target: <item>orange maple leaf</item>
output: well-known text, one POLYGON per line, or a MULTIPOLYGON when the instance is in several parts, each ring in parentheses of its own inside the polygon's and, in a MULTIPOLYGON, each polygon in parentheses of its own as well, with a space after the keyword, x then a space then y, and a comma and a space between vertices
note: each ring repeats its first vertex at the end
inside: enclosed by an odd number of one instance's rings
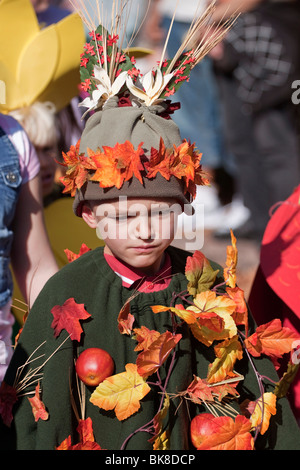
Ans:
POLYGON ((157 371, 166 360, 171 352, 176 346, 182 337, 182 335, 180 334, 173 335, 170 331, 166 331, 151 343, 149 347, 138 355, 136 363, 138 373, 143 377, 147 377, 151 375, 157 371))
POLYGON ((147 178, 155 178, 158 172, 168 181, 172 175, 173 176, 183 181, 185 192, 189 192, 194 198, 196 194, 196 185, 207 184, 207 182, 203 176, 202 169, 200 163, 202 155, 194 151, 195 144, 191 144, 185 140, 178 147, 174 145, 173 148, 166 148, 162 139, 160 139, 159 149, 157 150, 153 148, 151 149, 150 160, 145 166, 147 170, 147 178))
POLYGON ((145 163, 145 167, 147 170, 147 179, 151 179, 156 177, 157 173, 160 173, 166 180, 170 180, 170 170, 169 166, 170 160, 170 151, 167 150, 165 146, 162 138, 161 137, 158 151, 157 149, 151 148, 150 157, 149 161, 145 163))
POLYGON ((68 249, 65 249, 64 251, 68 259, 69 263, 77 259, 85 253, 89 251, 91 251, 91 249, 87 247, 87 245, 83 243, 80 248, 80 250, 78 254, 75 253, 68 249))
POLYGON ((126 371, 107 378, 101 383, 98 386, 91 395, 90 400, 93 404, 105 410, 115 410, 116 417, 121 421, 127 418, 139 410, 140 406, 140 402, 149 392, 151 390, 144 378, 138 374, 136 364, 129 363, 125 367, 126 371))
POLYGON ((54 318, 50 327, 54 328, 54 336, 58 337, 61 331, 64 329, 70 334, 70 339, 80 341, 80 337, 83 330, 82 329, 79 320, 83 320, 87 319, 92 316, 84 309, 84 304, 77 304, 73 298, 68 298, 62 306, 58 305, 53 307, 51 311, 54 318))
POLYGON ((133 324, 135 320, 133 315, 130 312, 130 303, 128 302, 127 301, 121 309, 118 316, 118 328, 121 334, 126 334, 130 335, 131 333, 133 324))
POLYGON ((202 401, 212 401, 214 400, 211 389, 205 380, 200 379, 199 377, 195 376, 193 380, 189 386, 188 385, 187 392, 188 394, 192 400, 192 401, 200 403, 202 401))
POLYGON ((39 383, 38 383, 35 390, 35 396, 31 398, 29 396, 28 399, 32 408, 33 415, 35 419, 35 423, 36 422, 40 419, 44 421, 48 419, 49 415, 50 414, 46 411, 44 403, 41 401, 40 396, 40 388, 39 383))
POLYGON ((109 147, 103 147, 103 153, 99 152, 93 152, 88 148, 88 153, 91 158, 95 163, 97 168, 93 176, 90 177, 90 180, 99 182, 100 187, 105 188, 115 186, 120 189, 124 182, 124 178, 125 168, 121 166, 117 167, 117 162, 114 157, 113 148, 109 147))
POLYGON ((300 339, 299 334, 286 327, 282 327, 281 319, 275 319, 256 328, 256 332, 246 339, 245 340, 245 345, 250 354, 255 357, 258 357, 264 354, 273 358, 280 358, 284 354, 292 351, 294 342, 300 339))
POLYGON ((92 181, 98 181, 101 187, 105 188, 115 186, 120 189, 125 181, 129 181, 134 176, 143 184, 141 173, 144 169, 141 159, 143 152, 142 147, 143 143, 140 143, 136 151, 131 142, 127 141, 121 144, 117 143, 114 147, 103 146, 103 152, 100 151, 94 152, 88 149, 88 154, 96 166, 96 173, 89 179, 92 181))
POLYGON ((228 416, 218 417, 212 419, 210 424, 213 430, 211 434, 207 436, 197 448, 199 450, 254 450, 254 439, 250 432, 251 428, 251 423, 246 417, 239 415, 234 419, 228 416))
POLYGON ((135 334, 134 340, 135 339, 138 343, 138 344, 134 350, 136 351, 140 351, 148 349, 148 348, 160 335, 159 331, 154 330, 150 330, 146 327, 142 325, 141 328, 137 328, 133 330, 135 334))
POLYGON ((72 445, 71 440, 71 436, 70 434, 67 438, 62 441, 60 445, 56 447, 56 450, 70 450, 70 449, 72 445))
POLYGON ((125 143, 121 144, 117 143, 114 149, 114 156, 122 165, 126 170, 125 181, 128 181, 134 176, 143 184, 141 173, 144 169, 144 167, 141 161, 141 157, 144 153, 142 148, 143 142, 141 142, 136 151, 130 141, 126 141, 125 143))
POLYGON ((65 187, 63 193, 71 192, 71 196, 74 196, 77 189, 81 188, 88 178, 89 170, 95 170, 96 168, 94 162, 88 157, 82 156, 79 152, 80 141, 79 140, 75 146, 71 146, 70 150, 66 153, 62 152, 64 163, 61 164, 67 168, 64 176, 59 179, 65 187))
POLYGON ((68 436, 55 450, 103 450, 95 441, 93 432, 92 421, 89 416, 86 420, 80 420, 77 428, 77 432, 79 433, 80 438, 80 442, 72 446, 71 437, 72 436, 68 436))

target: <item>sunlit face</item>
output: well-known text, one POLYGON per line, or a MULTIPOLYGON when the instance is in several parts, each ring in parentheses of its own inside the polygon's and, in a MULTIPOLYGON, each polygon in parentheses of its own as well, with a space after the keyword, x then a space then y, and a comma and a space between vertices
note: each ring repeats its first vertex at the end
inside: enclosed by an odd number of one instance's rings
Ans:
POLYGON ((105 252, 113 255, 117 258, 133 267, 137 268, 149 275, 153 274, 159 270, 163 259, 165 249, 170 245, 174 238, 176 226, 177 217, 181 211, 181 206, 172 199, 135 199, 120 198, 120 200, 115 200, 100 204, 95 204, 91 205, 92 212, 94 218, 92 223, 87 221, 83 210, 82 216, 87 223, 97 229, 98 236, 105 241, 105 252))

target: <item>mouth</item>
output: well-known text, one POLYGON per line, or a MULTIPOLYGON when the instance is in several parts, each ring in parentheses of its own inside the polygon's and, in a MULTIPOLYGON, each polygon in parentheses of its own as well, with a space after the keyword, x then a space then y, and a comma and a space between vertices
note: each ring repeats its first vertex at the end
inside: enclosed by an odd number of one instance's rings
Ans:
POLYGON ((45 174, 41 176, 42 184, 44 185, 48 185, 53 183, 54 179, 53 174, 51 173, 47 173, 49 174, 45 174))
POLYGON ((141 246, 133 247, 133 250, 138 253, 148 253, 154 250, 157 247, 154 245, 145 245, 141 246))

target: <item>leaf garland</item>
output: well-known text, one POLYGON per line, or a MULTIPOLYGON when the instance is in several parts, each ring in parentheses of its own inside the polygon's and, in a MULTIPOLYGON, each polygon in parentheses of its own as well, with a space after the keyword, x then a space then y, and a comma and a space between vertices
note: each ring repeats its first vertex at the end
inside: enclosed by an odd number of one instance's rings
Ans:
MULTIPOLYGON (((286 394, 297 368, 290 364, 287 373, 274 385, 274 392, 264 392, 264 381, 269 381, 255 370, 262 395, 255 400, 244 400, 238 409, 230 404, 239 398, 238 385, 244 378, 234 370, 236 363, 244 358, 244 352, 253 357, 269 356, 273 361, 292 351, 294 342, 300 338, 276 319, 257 328, 255 333, 248 335, 247 311, 242 289, 237 287, 235 277, 230 274, 236 271, 237 255, 236 241, 232 233, 233 249, 228 249, 226 266, 229 275, 221 284, 215 285, 215 274, 205 256, 197 251, 187 259, 186 272, 188 287, 186 293, 178 293, 170 306, 152 305, 153 315, 169 312, 172 317, 172 329, 161 333, 142 325, 138 328, 133 328, 135 318, 130 313, 130 301, 126 304, 119 314, 117 324, 120 334, 130 336, 135 341, 136 363, 126 364, 125 371, 108 377, 93 390, 90 399, 91 403, 104 410, 114 410, 116 418, 121 421, 128 419, 143 407, 143 399, 152 391, 161 394, 161 403, 153 419, 127 437, 123 444, 124 449, 131 436, 137 432, 146 432, 150 434, 149 442, 153 443, 153 449, 169 449, 169 432, 166 426, 170 400, 178 399, 194 403, 199 409, 204 420, 208 419, 210 425, 205 438, 196 432, 194 438, 196 449, 233 450, 254 450, 257 434, 267 434, 271 418, 276 414, 277 401, 286 394), (209 364, 206 377, 193 377, 187 389, 173 393, 167 392, 168 381, 176 361, 177 348, 182 338, 180 331, 181 325, 187 325, 196 339, 208 347, 212 347, 216 358, 209 364), (165 380, 161 380, 160 367, 166 368, 165 380)), ((20 394, 36 380, 38 384, 30 401, 35 419, 51 420, 45 405, 40 398, 42 377, 39 373, 43 367, 66 341, 79 341, 83 330, 78 321, 93 320, 82 305, 70 298, 61 306, 55 306, 52 311, 54 317, 52 325, 56 338, 64 328, 70 334, 49 357, 43 359, 42 365, 30 371, 22 378, 23 368, 35 360, 34 356, 39 354, 37 349, 20 370, 13 386, 2 383, 0 390, 0 413, 5 424, 10 425, 13 418, 12 410, 20 394)), ((95 442, 90 418, 81 418, 78 425, 79 443, 72 445, 70 435, 56 449, 63 450, 92 450, 101 449, 101 443, 95 442)), ((84 244, 77 255, 71 254, 70 261, 89 250, 84 244)))
POLYGON ((64 162, 60 164, 66 168, 66 173, 60 180, 64 186, 63 193, 70 193, 72 197, 88 180, 98 182, 100 187, 105 188, 115 187, 119 189, 123 186, 124 182, 129 181, 133 178, 137 178, 142 185, 144 178, 154 179, 159 172, 168 182, 172 176, 182 181, 186 192, 196 196, 196 185, 205 185, 209 182, 203 175, 201 163, 201 155, 194 150, 194 146, 185 141, 178 147, 174 145, 172 149, 166 149, 161 138, 159 150, 152 148, 149 161, 142 163, 143 151, 141 142, 136 150, 129 140, 121 144, 117 143, 114 147, 105 146, 97 151, 87 150, 87 156, 79 152, 80 142, 71 147, 70 151, 62 154, 64 162))

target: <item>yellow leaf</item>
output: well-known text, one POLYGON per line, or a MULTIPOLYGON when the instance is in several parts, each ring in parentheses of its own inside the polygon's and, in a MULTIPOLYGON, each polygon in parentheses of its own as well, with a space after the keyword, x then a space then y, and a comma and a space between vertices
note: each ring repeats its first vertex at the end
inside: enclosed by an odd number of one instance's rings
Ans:
POLYGON ((90 400, 93 404, 105 410, 115 410, 116 417, 121 421, 127 418, 136 412, 137 412, 140 407, 140 401, 147 395, 150 390, 150 388, 143 377, 138 374, 136 364, 129 363, 125 367, 126 371, 107 378, 107 379, 98 386, 92 394, 90 400))
POLYGON ((221 316, 224 315, 231 315, 235 312, 236 306, 235 302, 231 299, 226 296, 221 295, 217 295, 214 291, 207 291, 199 293, 194 299, 194 303, 198 308, 202 312, 213 312, 221 316))
POLYGON ((242 359, 243 353, 241 344, 238 339, 238 336, 234 336, 234 337, 223 342, 217 345, 214 349, 217 357, 213 363, 209 365, 209 370, 207 379, 209 383, 214 383, 222 381, 233 373, 233 369, 236 361, 242 359))
POLYGON ((256 403, 255 409, 250 418, 253 427, 261 426, 260 433, 263 435, 267 430, 269 426, 269 423, 271 416, 276 414, 276 396, 272 392, 268 392, 263 394, 263 401, 261 397, 256 403), (261 417, 263 413, 263 418, 261 417))
POLYGON ((236 285, 236 270, 238 258, 238 253, 236 245, 236 239, 231 229, 231 241, 232 245, 231 246, 227 246, 227 253, 226 266, 227 266, 224 270, 224 279, 226 283, 229 287, 234 288, 236 285))
MULTIPOLYGON (((236 309, 236 305, 234 301, 226 296, 218 295, 212 291, 208 291, 199 293, 194 299, 195 306, 188 307, 187 311, 192 311, 199 321, 190 325, 191 330, 193 334, 199 341, 203 342, 206 346, 210 346, 215 340, 223 340, 235 336, 237 333, 237 328, 234 320, 232 316, 236 309), (223 321, 224 325, 222 329, 209 327, 209 323, 205 322, 209 315, 212 319, 212 314, 219 317, 223 321)), ((214 321, 216 324, 216 319, 214 321)))
POLYGON ((169 450, 169 432, 167 431, 164 432, 158 436, 153 445, 153 450, 169 450))
MULTIPOLYGON (((154 447, 160 443, 160 440, 164 441, 164 437, 166 436, 166 432, 163 432, 163 421, 166 417, 168 413, 170 405, 170 399, 168 395, 166 395, 162 409, 154 416, 153 425, 154 423, 154 430, 155 434, 154 435, 149 441, 150 442, 155 442, 154 447)), ((159 449, 159 447, 156 448, 159 449)))

